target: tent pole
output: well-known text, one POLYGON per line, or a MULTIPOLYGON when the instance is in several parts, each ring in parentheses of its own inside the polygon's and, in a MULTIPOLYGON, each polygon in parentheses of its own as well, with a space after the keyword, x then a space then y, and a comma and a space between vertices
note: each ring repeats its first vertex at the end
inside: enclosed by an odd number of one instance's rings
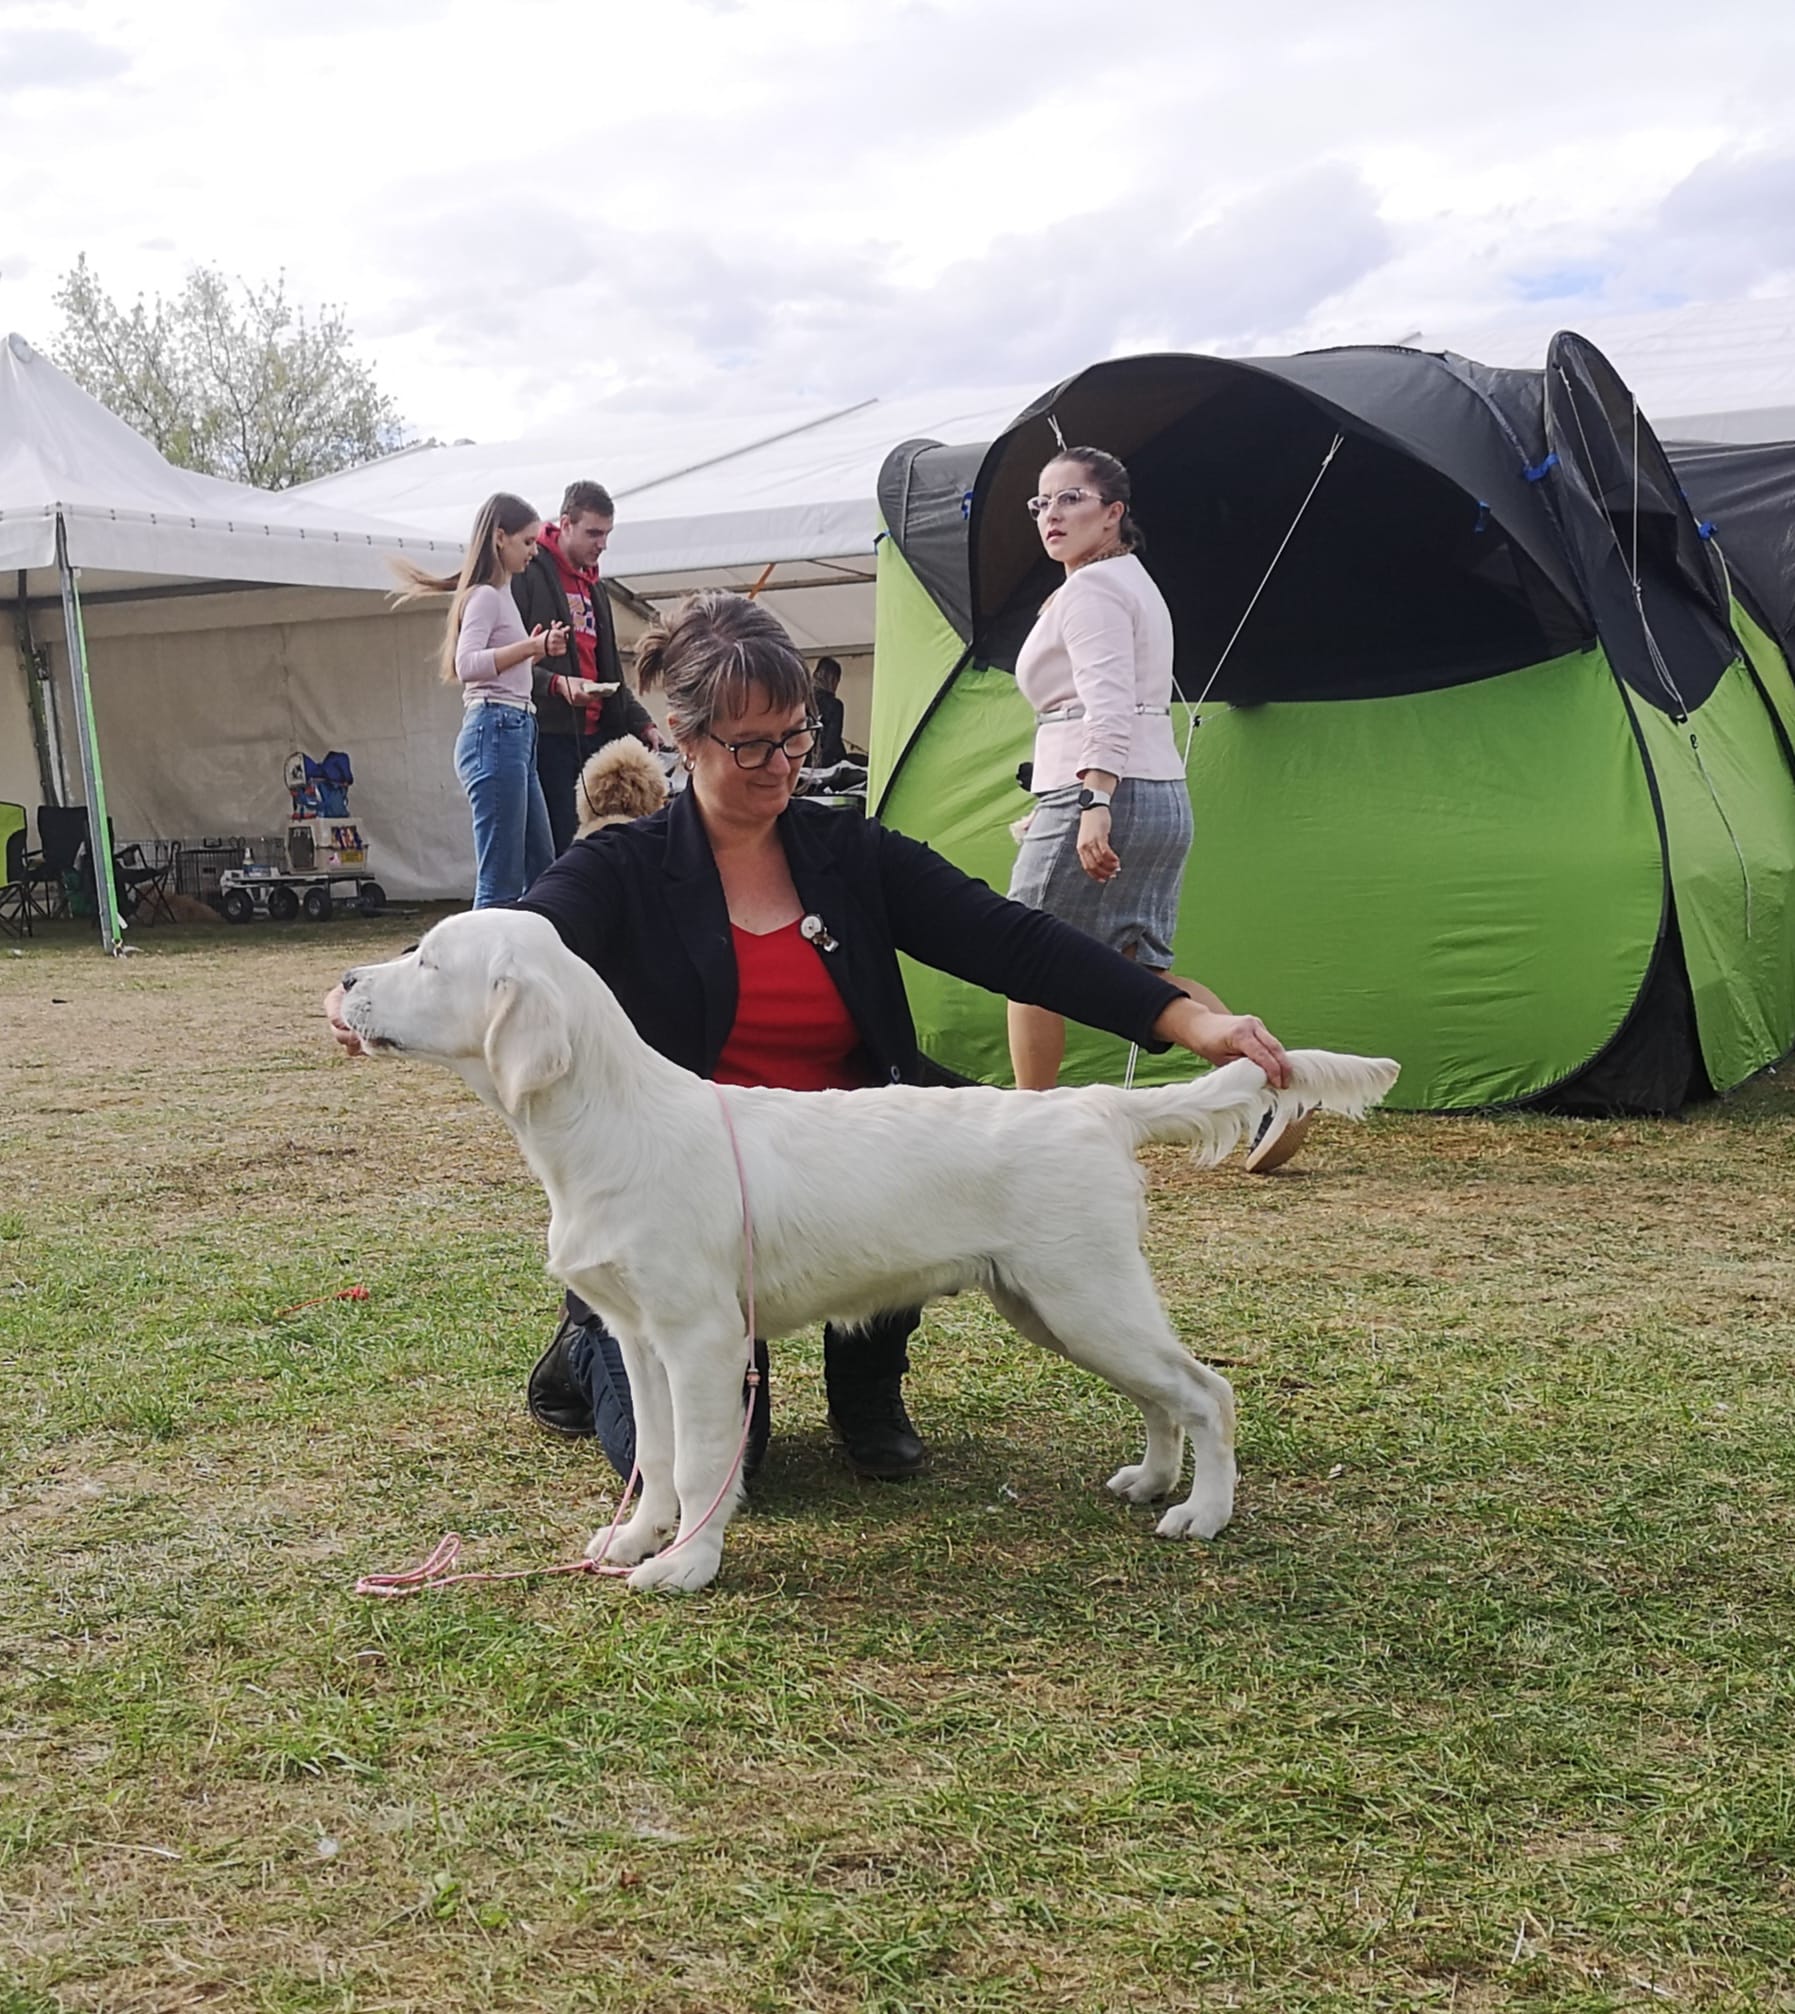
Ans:
POLYGON ((16 646, 25 677, 42 803, 60 807, 66 802, 67 789, 53 684, 47 656, 38 649, 31 625, 26 572, 20 569, 17 578, 17 594, 14 613, 16 646))
POLYGON ((76 575, 68 559, 65 521, 59 511, 56 522, 56 553, 60 583, 65 641, 68 652, 77 731, 88 810, 89 848, 93 864, 102 946, 112 956, 123 951, 123 927, 118 912, 110 846, 110 836, 76 575))

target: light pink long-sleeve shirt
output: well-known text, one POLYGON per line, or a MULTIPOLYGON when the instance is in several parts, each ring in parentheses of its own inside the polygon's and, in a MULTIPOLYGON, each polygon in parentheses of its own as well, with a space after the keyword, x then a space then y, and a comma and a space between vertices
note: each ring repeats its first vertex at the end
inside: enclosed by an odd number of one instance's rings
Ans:
POLYGON ((526 707, 531 702, 533 666, 528 657, 499 672, 493 667, 497 650, 527 640, 517 603, 509 590, 490 585, 474 586, 464 601, 456 645, 455 666, 463 687, 464 706, 490 700, 526 707))
POLYGON ((1017 684, 1038 714, 1082 707, 1082 717, 1040 723, 1035 738, 1032 788, 1037 793, 1075 783, 1088 769, 1142 779, 1182 778, 1185 771, 1168 711, 1173 695, 1173 627, 1166 604, 1140 560, 1131 554, 1082 566, 1049 598, 1022 648, 1017 662, 1017 684))

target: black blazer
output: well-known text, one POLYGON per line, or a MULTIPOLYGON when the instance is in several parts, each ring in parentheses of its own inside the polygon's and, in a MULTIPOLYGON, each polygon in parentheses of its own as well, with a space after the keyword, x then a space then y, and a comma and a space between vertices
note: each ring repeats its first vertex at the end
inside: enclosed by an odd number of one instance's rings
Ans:
MULTIPOLYGON (((1170 1045, 1152 1036, 1153 1023, 1181 995, 1165 981, 1042 912, 1008 901, 915 841, 850 812, 796 799, 777 822, 797 892, 835 946, 819 954, 863 1040, 868 1083, 941 1081, 920 1053, 898 962, 899 953, 1001 995, 1042 1006, 1160 1052, 1170 1045)), ((725 896, 697 806, 687 791, 651 817, 580 839, 536 881, 518 906, 549 918, 566 944, 604 977, 639 1033, 666 1057, 703 1076, 712 1074, 735 1021, 738 979, 725 896)))
POLYGON ((578 737, 586 753, 626 734, 640 735, 653 718, 624 678, 608 591, 599 580, 592 597, 596 634, 596 680, 619 688, 604 699, 597 732, 589 735, 569 704, 550 690, 552 680, 561 673, 577 674, 579 668, 571 636, 572 610, 553 554, 540 546, 527 567, 513 577, 510 587, 526 632, 558 622, 570 625, 569 648, 564 656, 538 658, 533 667, 532 680, 540 733, 578 737))

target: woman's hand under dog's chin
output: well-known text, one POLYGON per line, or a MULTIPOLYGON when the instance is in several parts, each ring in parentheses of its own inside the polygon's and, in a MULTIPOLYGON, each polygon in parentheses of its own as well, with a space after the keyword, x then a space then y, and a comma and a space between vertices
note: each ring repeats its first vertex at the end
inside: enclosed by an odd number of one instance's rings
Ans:
POLYGON ((324 1012, 334 1038, 350 1056, 364 1056, 369 1053, 354 1030, 348 1027, 340 1016, 346 992, 340 982, 324 996, 324 1012))
POLYGON ((1216 1012, 1187 997, 1168 1007, 1154 1024, 1155 1036, 1183 1047, 1215 1066, 1243 1057, 1259 1066, 1274 1089, 1288 1088, 1290 1080, 1289 1060, 1282 1045, 1257 1017, 1216 1012))

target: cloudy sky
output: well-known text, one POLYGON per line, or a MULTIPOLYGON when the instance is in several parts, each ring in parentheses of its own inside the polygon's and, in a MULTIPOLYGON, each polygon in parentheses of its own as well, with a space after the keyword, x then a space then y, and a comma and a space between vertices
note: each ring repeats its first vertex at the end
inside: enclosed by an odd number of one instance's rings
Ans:
POLYGON ((57 280, 83 251, 115 297, 175 292, 194 263, 264 280, 283 268, 298 300, 339 304, 410 425, 442 437, 525 434, 607 403, 658 411, 757 410, 938 388, 1047 383, 1104 354, 1158 346, 1245 351, 1450 332, 1520 310, 1551 318, 1795 291, 1795 9, 1784 0, 1632 0, 1239 5, 1186 0, 168 0, 0 0, 0 324, 52 348, 57 280))

